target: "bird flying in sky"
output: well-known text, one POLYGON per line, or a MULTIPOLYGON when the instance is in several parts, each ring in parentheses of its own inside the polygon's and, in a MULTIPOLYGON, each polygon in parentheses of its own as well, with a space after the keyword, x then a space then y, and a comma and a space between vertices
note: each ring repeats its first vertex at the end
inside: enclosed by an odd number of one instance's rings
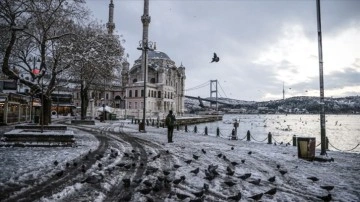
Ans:
POLYGON ((211 63, 214 62, 219 62, 220 59, 219 58, 215 52, 214 55, 212 59, 211 63))

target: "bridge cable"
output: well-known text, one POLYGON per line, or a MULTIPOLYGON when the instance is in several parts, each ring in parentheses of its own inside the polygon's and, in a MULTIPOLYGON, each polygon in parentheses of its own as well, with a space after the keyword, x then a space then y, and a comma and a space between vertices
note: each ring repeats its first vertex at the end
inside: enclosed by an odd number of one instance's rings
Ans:
POLYGON ((228 97, 222 87, 219 81, 218 83, 220 88, 223 92, 226 98, 228 98, 228 97))
POLYGON ((209 81, 206 82, 197 86, 186 89, 185 90, 185 91, 189 91, 194 90, 205 87, 205 86, 209 85, 209 81))

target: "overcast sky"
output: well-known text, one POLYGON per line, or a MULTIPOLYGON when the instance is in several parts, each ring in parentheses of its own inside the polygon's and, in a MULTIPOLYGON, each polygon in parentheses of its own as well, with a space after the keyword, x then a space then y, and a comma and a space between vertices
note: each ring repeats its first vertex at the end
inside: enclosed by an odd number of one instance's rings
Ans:
MULTIPOLYGON (((149 28, 149 40, 156 42, 158 50, 166 53, 178 66, 182 63, 186 68, 186 89, 192 88, 213 80, 217 79, 220 85, 218 86, 219 96, 243 100, 252 100, 256 101, 282 99, 283 82, 285 86, 285 97, 306 95, 311 96, 319 96, 319 70, 317 36, 316 0, 150 0, 150 10, 151 22, 149 28), (215 51, 221 60, 217 63, 210 63, 215 51)), ((323 45, 325 97, 340 97, 360 94, 360 0, 321 0, 321 9, 323 45)), ((115 8, 114 20, 116 28, 116 35, 123 35, 125 51, 129 56, 129 60, 131 67, 135 60, 139 58, 141 53, 137 48, 142 36, 142 24, 140 19, 143 13, 144 0, 114 0, 115 8)), ((87 6, 93 12, 93 16, 105 24, 108 20, 108 7, 110 0, 87 0, 87 6)), ((186 95, 210 97, 210 85, 202 88, 185 92, 186 95)))

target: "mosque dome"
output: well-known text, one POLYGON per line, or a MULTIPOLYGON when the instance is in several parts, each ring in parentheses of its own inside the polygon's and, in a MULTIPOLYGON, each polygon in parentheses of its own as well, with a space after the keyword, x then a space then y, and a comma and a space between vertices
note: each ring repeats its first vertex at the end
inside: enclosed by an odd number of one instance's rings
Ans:
MULTIPOLYGON (((156 50, 149 50, 148 53, 148 59, 160 59, 171 60, 167 54, 163 52, 156 50)), ((138 60, 141 60, 142 58, 142 54, 141 54, 138 60)))

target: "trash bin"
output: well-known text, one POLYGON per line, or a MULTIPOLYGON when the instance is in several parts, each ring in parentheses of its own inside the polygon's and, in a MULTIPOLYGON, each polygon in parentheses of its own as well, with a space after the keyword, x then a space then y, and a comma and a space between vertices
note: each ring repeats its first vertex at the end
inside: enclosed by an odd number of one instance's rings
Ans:
POLYGON ((298 156, 298 158, 300 158, 308 160, 312 160, 316 157, 315 156, 316 138, 310 137, 297 137, 298 156))
POLYGON ((145 130, 145 126, 144 122, 139 122, 139 131, 144 131, 145 130))
POLYGON ((110 116, 110 120, 116 120, 116 114, 111 114, 110 116))
POLYGON ((36 115, 34 117, 34 123, 40 123, 40 116, 36 115))

